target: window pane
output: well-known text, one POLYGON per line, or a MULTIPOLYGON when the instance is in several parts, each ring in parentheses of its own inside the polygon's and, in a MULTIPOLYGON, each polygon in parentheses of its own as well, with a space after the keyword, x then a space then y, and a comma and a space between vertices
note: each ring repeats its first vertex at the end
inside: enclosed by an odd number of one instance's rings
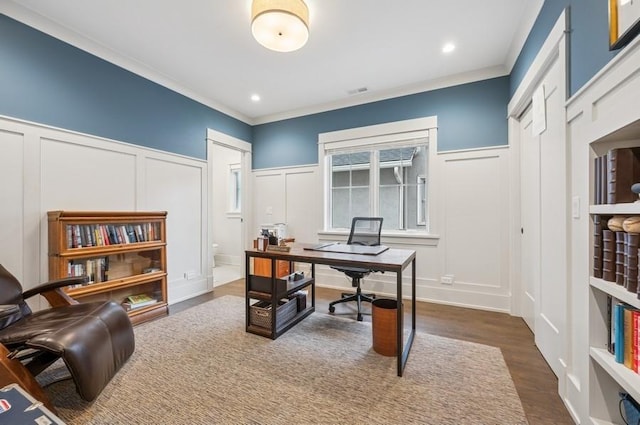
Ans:
POLYGON ((424 225, 418 226, 418 175, 426 175, 426 146, 415 146, 380 150, 379 159, 379 179, 380 183, 379 194, 379 211, 384 220, 383 225, 384 229, 404 230, 409 229, 427 229, 424 225))
POLYGON ((346 227, 350 228, 351 222, 351 217, 362 216, 370 216, 369 203, 369 188, 353 188, 351 195, 351 215, 349 219, 349 223, 346 227))
POLYGON ((331 203, 332 207, 331 218, 331 228, 350 228, 352 217, 360 215, 369 215, 369 204, 370 152, 357 152, 359 153, 339 154, 331 156, 331 203))
POLYGON ((237 165, 232 165, 230 170, 229 189, 229 206, 230 212, 241 212, 241 171, 237 165))
POLYGON ((331 219, 333 228, 350 228, 350 202, 349 198, 350 194, 350 189, 332 189, 332 215, 331 219))
POLYGON ((393 185, 389 186, 380 186, 379 198, 380 204, 379 206, 380 214, 383 218, 383 229, 391 229, 395 230, 400 228, 400 218, 399 213, 401 209, 400 206, 401 199, 400 194, 400 185, 393 185))

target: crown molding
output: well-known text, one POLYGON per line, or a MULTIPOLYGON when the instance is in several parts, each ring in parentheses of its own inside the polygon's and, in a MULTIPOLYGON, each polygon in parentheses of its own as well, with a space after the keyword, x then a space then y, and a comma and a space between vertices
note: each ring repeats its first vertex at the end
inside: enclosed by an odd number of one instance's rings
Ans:
POLYGON ((437 79, 377 92, 370 92, 357 95, 341 100, 280 113, 258 117, 253 120, 253 125, 259 125, 309 115, 355 106, 366 104, 389 99, 440 89, 504 76, 510 73, 502 66, 498 66, 445 77, 437 79))

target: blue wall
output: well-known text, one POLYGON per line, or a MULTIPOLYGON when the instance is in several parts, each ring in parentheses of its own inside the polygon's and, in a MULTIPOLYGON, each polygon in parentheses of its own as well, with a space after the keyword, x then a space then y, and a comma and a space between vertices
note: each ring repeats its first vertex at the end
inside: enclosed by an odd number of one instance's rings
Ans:
POLYGON ((604 0, 546 0, 511 72, 511 82, 510 95, 514 93, 564 8, 569 7, 570 27, 569 46, 569 83, 570 95, 575 94, 581 87, 615 56, 616 52, 609 51, 608 38, 608 2, 604 0))
POLYGON ((318 133, 433 115, 438 116, 439 132, 439 150, 444 151, 507 144, 506 106, 563 9, 570 7, 570 90, 573 95, 616 54, 608 50, 608 13, 606 0, 546 0, 510 76, 498 78, 260 125, 253 127, 89 54, 0 14, 0 114, 119 140, 199 158, 206 158, 206 128, 211 128, 254 143, 254 168, 303 165, 317 163, 317 140, 318 133))
POLYGON ((260 168, 313 164, 318 162, 317 148, 318 134, 343 129, 436 115, 438 119, 438 149, 442 151, 500 145, 507 145, 507 105, 509 94, 509 77, 503 77, 436 90, 296 118, 254 126, 253 136, 253 168, 260 168))
POLYGON ((211 128, 251 142, 251 126, 105 61, 0 14, 0 114, 26 120, 159 149, 202 159, 206 159, 206 129, 211 128))

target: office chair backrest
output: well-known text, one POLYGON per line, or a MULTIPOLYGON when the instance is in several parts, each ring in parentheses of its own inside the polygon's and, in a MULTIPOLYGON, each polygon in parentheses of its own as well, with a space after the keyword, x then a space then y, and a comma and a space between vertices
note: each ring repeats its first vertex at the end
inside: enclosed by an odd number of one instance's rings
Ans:
POLYGON ((373 246, 380 245, 380 238, 383 219, 382 217, 353 217, 352 222, 351 229, 347 244, 352 244, 373 246))

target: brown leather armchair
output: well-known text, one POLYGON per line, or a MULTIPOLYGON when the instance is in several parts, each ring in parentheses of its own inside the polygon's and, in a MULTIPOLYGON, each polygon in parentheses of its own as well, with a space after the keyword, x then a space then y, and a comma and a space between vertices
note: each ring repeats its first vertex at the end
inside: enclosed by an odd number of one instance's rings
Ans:
POLYGON ((131 322, 127 314, 121 306, 113 301, 90 303, 79 303, 65 295, 61 288, 68 285, 82 283, 85 278, 68 278, 51 281, 24 292, 18 280, 0 264, 0 342, 10 351, 9 355, 19 359, 34 377, 60 358, 64 361, 75 383, 77 391, 86 402, 94 400, 133 353, 135 346, 134 336, 131 322), (37 294, 43 295, 54 307, 35 312, 30 309, 25 300, 37 294))

